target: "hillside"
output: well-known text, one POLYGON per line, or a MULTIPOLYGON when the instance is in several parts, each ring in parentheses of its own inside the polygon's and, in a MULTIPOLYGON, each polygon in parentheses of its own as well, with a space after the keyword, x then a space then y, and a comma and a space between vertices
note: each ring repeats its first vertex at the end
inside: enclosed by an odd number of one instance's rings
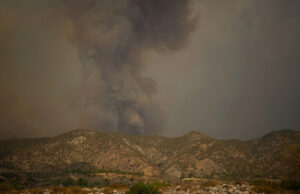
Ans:
POLYGON ((218 140, 196 132, 191 132, 183 136, 174 138, 168 138, 161 136, 129 135, 79 129, 54 137, 31 139, 13 139, 0 142, 0 165, 1 179, 12 179, 30 184, 34 184, 41 179, 78 174, 112 173, 121 174, 133 174, 137 176, 154 177, 171 180, 175 180, 184 177, 193 177, 223 179, 248 179, 260 177, 269 178, 285 178, 292 175, 299 177, 299 168, 293 164, 289 158, 300 158, 299 152, 289 152, 289 150, 299 144, 300 131, 284 130, 271 132, 260 138, 248 141, 232 140, 218 140))

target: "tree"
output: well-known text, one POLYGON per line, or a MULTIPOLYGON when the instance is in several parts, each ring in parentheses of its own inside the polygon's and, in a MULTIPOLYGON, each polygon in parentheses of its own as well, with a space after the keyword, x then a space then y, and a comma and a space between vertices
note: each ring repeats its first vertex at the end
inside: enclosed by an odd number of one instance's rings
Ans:
POLYGON ((80 178, 79 180, 78 178, 77 185, 83 187, 87 187, 88 185, 88 181, 86 179, 80 178))
POLYGON ((130 187, 129 191, 126 192, 126 194, 162 194, 162 192, 161 192, 156 188, 152 185, 141 183, 136 183, 130 187))
POLYGON ((70 178, 68 178, 61 183, 65 186, 71 186, 75 184, 74 180, 70 178))

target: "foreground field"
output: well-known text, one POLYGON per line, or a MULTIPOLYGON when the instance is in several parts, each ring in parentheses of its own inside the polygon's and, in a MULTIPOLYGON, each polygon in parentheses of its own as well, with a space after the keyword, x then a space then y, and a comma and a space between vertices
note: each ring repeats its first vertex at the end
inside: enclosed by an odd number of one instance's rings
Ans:
POLYGON ((176 183, 170 184, 163 183, 157 182, 149 184, 140 183, 136 183, 130 186, 126 186, 121 184, 113 184, 106 187, 99 188, 73 186, 67 187, 61 186, 42 188, 32 188, 17 190, 12 187, 8 184, 0 183, 0 193, 6 194, 10 193, 21 194, 69 194, 73 193, 84 194, 147 194, 192 194, 197 194, 201 193, 205 194, 212 193, 232 193, 247 194, 264 193, 279 194, 284 193, 289 194, 299 193, 300 186, 299 182, 291 182, 283 184, 279 184, 268 182, 256 182, 250 183, 242 182, 244 183, 239 182, 225 183, 221 181, 214 180, 204 181, 184 181, 176 183))

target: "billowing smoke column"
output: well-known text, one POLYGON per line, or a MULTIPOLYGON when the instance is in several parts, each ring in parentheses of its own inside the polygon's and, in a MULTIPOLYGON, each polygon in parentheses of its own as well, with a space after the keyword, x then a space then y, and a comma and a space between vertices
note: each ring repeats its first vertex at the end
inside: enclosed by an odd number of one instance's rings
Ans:
POLYGON ((141 134, 139 133, 152 134, 159 133, 164 127, 165 119, 163 114, 157 105, 153 102, 152 97, 155 91, 155 84, 152 79, 141 75, 143 68, 141 60, 141 54, 147 49, 169 50, 171 51, 179 49, 184 45, 190 33, 195 27, 195 20, 190 18, 189 0, 63 0, 62 12, 71 20, 73 27, 73 33, 72 40, 78 48, 84 74, 83 79, 83 84, 81 92, 82 126, 90 128, 95 128, 110 131, 118 131, 131 134, 141 134))

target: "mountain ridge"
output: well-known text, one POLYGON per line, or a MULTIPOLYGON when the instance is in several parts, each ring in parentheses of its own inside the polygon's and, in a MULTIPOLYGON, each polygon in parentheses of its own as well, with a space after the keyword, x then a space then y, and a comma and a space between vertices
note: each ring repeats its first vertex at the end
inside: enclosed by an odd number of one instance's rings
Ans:
POLYGON ((236 138, 226 138, 228 139, 216 138, 212 137, 198 131, 194 130, 188 132, 182 135, 178 136, 170 137, 162 135, 156 134, 126 134, 119 132, 111 132, 95 129, 89 129, 79 128, 77 129, 71 130, 57 135, 51 136, 31 137, 20 137, 4 139, 0 139, 0 142, 14 140, 20 140, 18 139, 27 140, 32 140, 50 138, 55 138, 64 135, 78 132, 91 131, 102 133, 115 134, 120 134, 128 136, 140 136, 138 135, 147 136, 157 136, 166 138, 171 139, 186 136, 190 135, 197 134, 208 137, 218 140, 227 141, 234 140, 241 141, 245 142, 254 140, 265 136, 269 136, 275 134, 284 134, 288 133, 290 134, 296 132, 300 132, 300 130, 287 129, 283 129, 275 130, 269 132, 259 137, 257 137, 250 139, 245 139, 247 140, 236 138))
MULTIPOLYGON (((283 154, 290 147, 299 143, 300 132, 292 130, 281 130, 271 132, 259 138, 246 141, 240 140, 219 140, 194 131, 188 133, 182 136, 172 138, 156 135, 128 135, 112 132, 107 132, 85 129, 77 129, 52 137, 13 139, 0 141, 0 172, 5 172, 30 173, 93 171, 108 171, 128 173, 132 172, 150 177, 160 177, 164 179, 178 179, 184 177, 192 177, 226 179, 248 179, 257 177, 272 178, 285 178, 289 176, 288 172, 292 164, 286 163, 288 156, 283 154)), ((299 168, 296 173, 299 174, 299 168)))

